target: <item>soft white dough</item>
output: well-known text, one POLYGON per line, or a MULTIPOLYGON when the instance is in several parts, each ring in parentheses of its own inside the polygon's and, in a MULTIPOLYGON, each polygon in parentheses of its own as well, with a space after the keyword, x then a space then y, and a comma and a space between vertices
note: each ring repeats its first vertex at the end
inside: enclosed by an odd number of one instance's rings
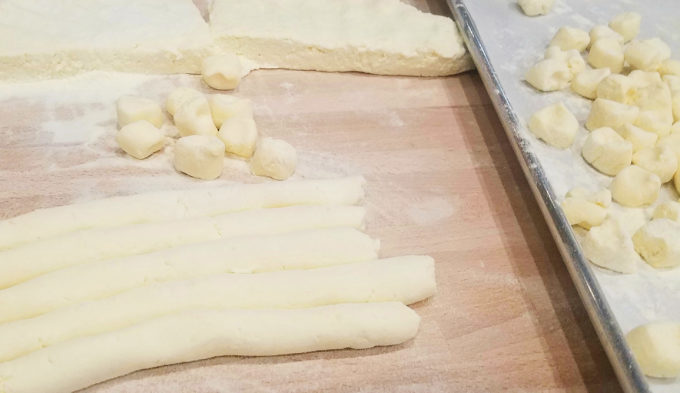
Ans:
POLYGON ((404 256, 394 258, 307 270, 298 270, 251 274, 224 274, 151 285, 124 292, 114 296, 63 308, 29 319, 14 321, 0 325, 0 360, 8 360, 45 347, 76 338, 124 328, 162 315, 198 309, 213 309, 234 308, 241 309, 296 308, 311 307, 330 304, 394 301, 410 304, 432 296, 436 290, 434 260, 427 256, 404 256))
POLYGON ((273 234, 313 228, 321 228, 342 226, 362 227, 365 209, 357 206, 291 206, 282 208, 252 210, 193 220, 180 220, 158 223, 143 224, 77 232, 28 244, 11 249, 0 251, 0 288, 5 288, 46 273, 70 266, 118 257, 145 253, 175 246, 237 236, 273 234))
POLYGON ((365 261, 377 259, 380 242, 352 227, 309 230, 284 234, 243 236, 183 246, 146 254, 79 265, 55 271, 0 291, 0 323, 32 317, 79 302, 107 297, 130 289, 155 283, 193 278, 223 273, 258 273, 268 271, 304 269, 365 261))
POLYGON ((255 356, 277 355, 346 348, 363 349, 375 346, 399 344, 415 337, 421 318, 413 311, 399 302, 366 304, 347 304, 295 310, 233 310, 193 311, 165 316, 114 332, 77 339, 47 348, 12 361, 0 364, 0 391, 10 393, 68 393, 96 383, 142 369, 226 355, 255 356))
POLYGON ((84 203, 41 209, 0 222, 0 249, 81 229, 100 227, 110 227, 128 224, 207 216, 248 209, 267 207, 277 207, 300 204, 305 205, 349 205, 358 203, 364 196, 364 185, 365 181, 363 177, 349 177, 336 179, 296 181, 250 185, 236 185, 209 189, 170 191, 141 194, 103 199, 84 203))

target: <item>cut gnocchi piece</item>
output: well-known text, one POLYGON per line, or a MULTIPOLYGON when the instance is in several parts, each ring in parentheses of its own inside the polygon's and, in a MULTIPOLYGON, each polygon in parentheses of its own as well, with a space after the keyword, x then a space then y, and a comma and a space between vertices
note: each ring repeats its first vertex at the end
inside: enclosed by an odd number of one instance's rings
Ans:
POLYGON ((680 323, 668 322, 657 322, 639 326, 629 332, 626 336, 626 340, 639 366, 644 374, 651 377, 664 378, 672 378, 680 376, 680 323))
POLYGON ((656 71, 664 61, 670 58, 670 47, 658 38, 653 38, 648 40, 632 41, 627 47, 624 54, 625 61, 633 68, 640 70, 651 71, 656 71))
POLYGON ((634 153, 644 149, 653 148, 656 144, 659 136, 655 133, 647 131, 631 124, 624 124, 623 126, 616 130, 624 139, 632 143, 634 153))
POLYGON ((657 200, 662 183, 660 178, 655 174, 635 165, 631 165, 618 173, 613 180, 610 186, 612 194, 613 200, 624 206, 631 207, 638 207, 648 205, 657 200))
POLYGON ((174 155, 174 165, 177 170, 195 178, 206 180, 212 180, 217 178, 221 175, 224 164, 225 147, 222 141, 215 136, 203 135, 190 135, 179 139, 175 144, 174 155))
POLYGON ((237 55, 227 53, 208 57, 203 60, 202 67, 202 77, 205 83, 213 89, 222 90, 231 90, 236 88, 240 83, 242 75, 242 65, 237 55))
POLYGON ((658 72, 662 75, 673 75, 680 76, 680 60, 670 59, 666 59, 659 65, 658 72))
POLYGON ((225 146, 226 152, 231 153, 246 158, 250 158, 253 154, 256 145, 258 134, 256 125, 252 117, 238 116, 234 116, 225 120, 218 133, 218 136, 225 146))
POLYGON ((525 76, 525 80, 536 89, 545 92, 559 90, 568 86, 572 78, 572 74, 567 64, 563 61, 555 59, 545 59, 540 61, 530 69, 525 76))
POLYGON ((131 156, 137 159, 143 159, 162 149, 165 143, 165 134, 148 121, 144 120, 139 120, 128 124, 121 128, 116 135, 115 139, 121 149, 131 156))
POLYGON ((194 98, 204 96, 200 92, 194 89, 189 88, 185 87, 179 87, 172 91, 169 95, 166 100, 166 109, 169 114, 174 116, 176 112, 182 104, 194 98))
POLYGON ((568 192, 561 205, 567 219, 570 225, 576 225, 589 230, 591 227, 601 225, 607 216, 607 208, 611 202, 611 193, 607 190, 603 190, 599 192, 591 194, 586 190, 581 188, 574 188, 568 192))
POLYGON ((123 127, 129 124, 140 120, 144 120, 150 123, 156 127, 160 127, 164 121, 164 117, 160 105, 154 101, 147 98, 127 95, 119 98, 116 105, 118 122, 119 127, 123 127))
POLYGON ((175 124, 181 136, 198 135, 207 135, 214 136, 218 133, 213 121, 209 105, 207 99, 202 95, 190 99, 181 104, 174 116, 175 124))
POLYGON ((520 7, 525 15, 530 16, 535 16, 544 15, 550 12, 553 6, 555 0, 518 0, 517 2, 520 7))
POLYGON ((602 98, 626 104, 630 104, 634 102, 636 93, 636 89, 631 80, 626 76, 619 74, 612 74, 602 80, 602 81, 597 87, 597 98, 602 98))
POLYGON ((273 138, 265 137, 259 141, 250 163, 251 172, 258 176, 264 176, 279 180, 284 180, 293 175, 296 169, 297 163, 297 154, 295 149, 285 141, 273 138))
POLYGON ((634 12, 625 12, 615 16, 609 23, 609 27, 624 38, 624 42, 628 42, 634 38, 639 34, 641 20, 641 16, 634 12))
POLYGON ((644 149, 634 153, 632 163, 657 175, 663 184, 671 180, 678 168, 678 160, 674 151, 668 147, 662 146, 656 146, 656 147, 644 149))
POLYGON ((585 70, 586 64, 584 60, 579 51, 573 49, 565 51, 556 46, 549 46, 544 55, 545 59, 553 59, 564 62, 570 70, 572 77, 576 75, 585 70))
POLYGON ((237 116, 253 118, 253 110, 251 101, 247 99, 221 94, 208 95, 208 101, 212 117, 216 127, 220 128, 226 119, 237 116))
POLYGON ((666 201, 666 202, 659 204, 655 209, 652 216, 654 218, 663 218, 672 220, 680 222, 680 203, 673 201, 666 201))
POLYGON ((591 47, 587 58, 589 64, 595 68, 609 68, 612 73, 619 73, 623 69, 624 61, 624 52, 622 44, 616 38, 600 38, 595 41, 594 42, 591 35, 591 47))
POLYGON ((528 125, 531 132, 550 145, 559 148, 563 149, 572 145, 578 130, 578 121, 573 115, 561 102, 544 108, 538 111, 531 117, 528 125))
POLYGON ((635 251, 633 244, 630 238, 621 227, 617 221, 610 218, 604 221, 601 225, 592 227, 582 239, 581 245, 586 258, 594 264, 616 272, 628 274, 633 273, 637 270, 637 264, 640 258, 635 251))
POLYGON ((639 229, 633 236, 633 242, 636 250, 648 264, 656 268, 665 268, 674 267, 680 265, 680 223, 669 219, 661 218, 652 220, 639 229))
POLYGON ((599 40, 604 39, 612 39, 618 43, 619 45, 623 45, 625 41, 624 37, 620 34, 608 26, 604 25, 596 25, 591 29, 589 33, 591 45, 599 40))
POLYGON ((615 101, 599 98, 597 98, 593 103, 588 117, 584 126, 589 130, 594 130, 603 127, 610 127, 615 129, 619 129, 625 124, 634 123, 640 113, 637 107, 620 103, 615 101))
POLYGON ((560 28, 550 42, 549 46, 556 46, 564 51, 571 50, 584 51, 588 46, 590 42, 590 38, 589 33, 583 30, 576 28, 565 26, 560 28))
POLYGON ((652 71, 632 70, 628 75, 628 77, 637 88, 647 86, 651 84, 658 83, 662 82, 661 76, 658 72, 652 71))
POLYGON ((586 139, 582 149, 582 155, 585 160, 600 172, 610 176, 614 176, 631 164, 633 152, 632 144, 624 139, 615 131, 608 127, 602 127, 591 132, 586 139))
POLYGON ((597 89, 600 83, 612 73, 608 68, 602 68, 600 69, 595 69, 585 70, 575 75, 571 83, 571 89, 578 94, 586 98, 593 100, 597 97, 597 89))

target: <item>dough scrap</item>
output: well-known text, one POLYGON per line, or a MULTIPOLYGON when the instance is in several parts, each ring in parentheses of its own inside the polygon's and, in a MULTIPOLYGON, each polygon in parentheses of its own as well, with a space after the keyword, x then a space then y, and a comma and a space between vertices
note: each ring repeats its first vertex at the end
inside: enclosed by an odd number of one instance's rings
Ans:
POLYGON ((295 181, 283 183, 271 183, 248 185, 238 185, 207 189, 193 190, 168 191, 107 198, 84 203, 41 209, 0 222, 0 249, 8 248, 19 244, 55 236, 62 233, 91 228, 120 226, 121 225, 207 216, 248 209, 297 205, 353 205, 363 200, 365 179, 359 176, 335 179, 295 181))
POLYGON ((313 0, 282 0, 273 5, 270 0, 215 0, 210 13, 210 25, 215 42, 221 50, 243 56, 265 67, 326 71, 354 71, 390 75, 439 76, 454 74, 474 68, 455 24, 450 18, 424 13, 412 6, 397 0, 362 0, 356 1, 334 0, 321 1, 313 0), (305 18, 300 18, 300 10, 304 10, 305 18))
POLYGON ((114 296, 66 307, 29 319, 14 321, 0 325, 0 342, 6 343, 0 349, 0 359, 9 360, 54 344, 82 337, 125 328, 163 315, 199 309, 282 309, 312 307, 329 304, 395 301, 410 304, 432 296, 436 291, 434 259, 426 256, 404 256, 393 258, 307 270, 297 270, 252 274, 226 274, 155 284, 126 291, 114 296))
POLYGON ((294 310, 236 310, 190 311, 157 318, 118 331, 81 338, 46 348, 18 359, 0 364, 0 391, 15 393, 68 393, 102 381, 124 375, 137 370, 227 355, 252 356, 267 356, 346 348, 362 349, 382 345, 396 345, 415 337, 420 320, 416 313, 400 302, 365 304, 346 304, 294 310))

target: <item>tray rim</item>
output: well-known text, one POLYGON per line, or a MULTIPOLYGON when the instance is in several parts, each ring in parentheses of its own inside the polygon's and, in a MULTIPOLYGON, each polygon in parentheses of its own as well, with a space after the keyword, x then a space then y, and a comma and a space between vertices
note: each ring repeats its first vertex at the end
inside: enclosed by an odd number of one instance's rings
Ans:
POLYGON ((636 362, 617 321, 595 276, 589 263, 583 253, 572 229, 562 211, 554 192, 539 160, 520 134, 521 124, 506 94, 490 61, 476 26, 465 4, 465 0, 446 0, 482 81, 488 93, 526 178, 554 239, 563 258, 568 271, 604 349, 623 389, 627 393, 652 393, 647 380, 636 362))

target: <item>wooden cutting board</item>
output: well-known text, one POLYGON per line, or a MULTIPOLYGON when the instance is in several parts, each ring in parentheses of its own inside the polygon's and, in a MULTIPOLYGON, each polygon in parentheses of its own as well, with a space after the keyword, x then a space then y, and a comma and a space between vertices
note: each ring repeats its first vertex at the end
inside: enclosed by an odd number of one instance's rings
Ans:
MULTIPOLYGON (((301 160, 297 178, 328 177, 361 173, 368 179, 368 233, 382 240, 382 255, 429 254, 437 259, 438 295, 413 307, 423 318, 417 339, 397 347, 326 352, 266 358, 225 357, 137 372, 84 390, 90 393, 137 392, 376 392, 620 391, 617 383, 484 90, 475 72, 447 78, 416 78, 269 70, 254 72, 246 78, 235 94, 254 100, 257 125, 263 134, 283 138, 298 148, 301 160)), ((46 103, 34 97, 0 100, 0 217, 6 218, 38 208, 113 195, 129 194, 145 190, 206 186, 173 171, 169 163, 170 149, 146 162, 140 163, 119 152, 112 141, 116 126, 112 100, 91 99, 77 105, 46 103), (87 141, 62 137, 79 125, 72 120, 95 112, 101 114, 91 122, 98 131, 87 141)), ((201 87, 198 78, 184 77, 151 77, 128 92, 162 100, 177 84, 201 87)), ((262 182, 248 174, 245 164, 234 160, 219 181, 262 182)), ((413 2, 422 9, 440 13, 448 12, 443 1, 413 2)))

